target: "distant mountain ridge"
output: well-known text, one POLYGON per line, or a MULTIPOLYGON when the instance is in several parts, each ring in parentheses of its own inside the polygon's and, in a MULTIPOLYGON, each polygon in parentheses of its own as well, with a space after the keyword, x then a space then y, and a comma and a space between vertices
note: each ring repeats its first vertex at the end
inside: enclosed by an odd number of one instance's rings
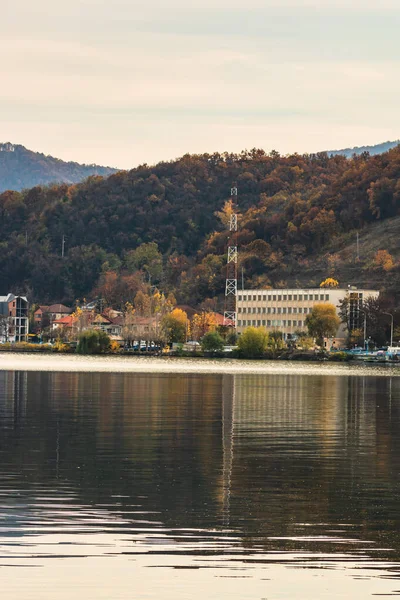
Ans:
POLYGON ((0 144, 0 192, 10 189, 18 191, 40 185, 55 183, 66 183, 70 184, 77 183, 93 175, 108 176, 118 171, 118 169, 99 166, 94 164, 88 165, 65 161, 30 150, 21 145, 16 145, 9 142, 0 144))
POLYGON ((367 151, 371 155, 377 155, 386 152, 400 144, 400 140, 395 141, 388 141, 380 144, 369 146, 363 146, 343 149, 339 150, 327 151, 328 155, 331 156, 342 155, 350 158, 354 155, 359 155, 367 151))

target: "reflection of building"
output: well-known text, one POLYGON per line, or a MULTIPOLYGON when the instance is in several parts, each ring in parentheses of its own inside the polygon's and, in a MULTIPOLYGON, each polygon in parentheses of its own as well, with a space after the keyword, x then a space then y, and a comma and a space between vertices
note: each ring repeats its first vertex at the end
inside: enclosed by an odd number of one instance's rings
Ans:
MULTIPOLYGON (((285 339, 297 330, 306 330, 305 321, 307 315, 311 313, 314 305, 321 303, 332 303, 338 309, 341 301, 349 297, 354 322, 359 323, 360 319, 360 310, 364 300, 371 297, 377 298, 380 292, 373 290, 364 290, 332 289, 314 288, 316 289, 281 289, 259 290, 244 290, 238 293, 238 332, 241 333, 247 326, 264 327, 271 329, 276 329, 282 332, 285 339)), ((344 327, 340 327, 337 338, 345 337, 344 327)))
POLYGON ((14 342, 26 341, 29 331, 29 321, 28 312, 29 304, 27 298, 23 296, 16 296, 10 292, 7 296, 0 296, 0 341, 5 342, 9 341, 14 342))

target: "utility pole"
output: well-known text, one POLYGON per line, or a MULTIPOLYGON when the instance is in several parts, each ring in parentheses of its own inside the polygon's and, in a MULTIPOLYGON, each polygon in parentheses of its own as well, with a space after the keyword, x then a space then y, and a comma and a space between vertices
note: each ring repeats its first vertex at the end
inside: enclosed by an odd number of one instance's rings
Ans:
MULTIPOLYGON (((236 212, 232 212, 229 221, 229 234, 226 272, 225 300, 224 317, 224 325, 236 329, 237 323, 237 267, 238 257, 237 242, 238 220, 238 216, 236 212)), ((238 201, 237 200, 238 191, 236 186, 231 188, 231 196, 232 202, 238 201)))
POLYGON ((62 258, 64 258, 65 248, 65 235, 63 235, 62 238, 62 255, 61 253, 62 258))
POLYGON ((356 235, 357 237, 357 248, 356 259, 358 263, 359 261, 359 235, 358 231, 356 235))

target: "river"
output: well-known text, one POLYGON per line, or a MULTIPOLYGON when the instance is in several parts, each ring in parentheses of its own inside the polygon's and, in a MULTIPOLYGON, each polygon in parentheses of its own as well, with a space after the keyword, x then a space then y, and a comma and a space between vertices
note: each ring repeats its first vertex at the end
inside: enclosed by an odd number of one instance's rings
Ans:
POLYGON ((400 594, 400 379, 397 370, 346 365, 261 363, 229 361, 130 359, 94 359, 0 354, 0 595, 6 600, 76 600, 119 599, 186 600, 231 598, 244 600, 370 598, 400 594))

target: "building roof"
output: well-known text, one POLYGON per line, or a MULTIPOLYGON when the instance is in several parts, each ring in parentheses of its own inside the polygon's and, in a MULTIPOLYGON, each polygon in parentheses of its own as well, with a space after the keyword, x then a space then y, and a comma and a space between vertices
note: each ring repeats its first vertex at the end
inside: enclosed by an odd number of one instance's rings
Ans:
POLYGON ((73 312, 72 309, 62 304, 54 304, 47 307, 48 311, 48 312, 53 313, 66 314, 70 314, 73 312))
POLYGON ((109 324, 112 322, 111 319, 101 314, 97 314, 93 320, 92 323, 95 324, 109 324))
POLYGON ((49 307, 46 305, 40 305, 37 309, 34 314, 38 313, 39 311, 44 312, 48 312, 49 307))
POLYGON ((67 327, 72 327, 77 318, 73 317, 75 316, 69 315, 55 320, 54 319, 53 324, 60 325, 67 327))

